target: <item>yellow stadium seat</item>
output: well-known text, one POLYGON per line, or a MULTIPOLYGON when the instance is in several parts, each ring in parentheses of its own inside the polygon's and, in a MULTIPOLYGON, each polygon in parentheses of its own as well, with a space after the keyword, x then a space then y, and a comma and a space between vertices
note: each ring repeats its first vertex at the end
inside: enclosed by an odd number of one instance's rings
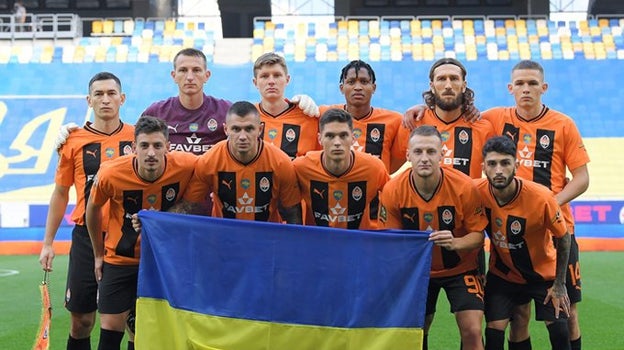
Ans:
POLYGON ((114 29, 114 22, 111 20, 105 20, 103 23, 103 27, 102 32, 105 34, 112 34, 114 29))
POLYGON ((421 22, 418 20, 411 20, 410 23, 410 32, 412 37, 420 37, 422 32, 421 22))
POLYGON ((175 19, 168 19, 170 20, 166 20, 164 24, 164 28, 163 35, 165 36, 169 36, 173 35, 176 29, 176 23, 175 19))
POLYGON ((54 47, 51 45, 45 45, 42 49, 40 60, 41 63, 51 63, 53 59, 54 47))
POLYGON ((368 22, 368 36, 372 38, 379 38, 380 32, 379 25, 379 21, 375 20, 368 22))
POLYGON ((91 34, 94 35, 99 35, 103 33, 103 21, 101 20, 94 20, 92 23, 92 30, 91 34))
POLYGON ((355 20, 349 20, 347 23, 347 24, 348 35, 351 37, 357 37, 359 34, 359 22, 355 20))
POLYGON ((94 61, 98 63, 102 63, 106 61, 106 47, 102 46, 99 46, 96 48, 94 61))
POLYGON ((510 58, 509 52, 506 50, 501 50, 499 51, 498 52, 498 60, 509 60, 510 58))

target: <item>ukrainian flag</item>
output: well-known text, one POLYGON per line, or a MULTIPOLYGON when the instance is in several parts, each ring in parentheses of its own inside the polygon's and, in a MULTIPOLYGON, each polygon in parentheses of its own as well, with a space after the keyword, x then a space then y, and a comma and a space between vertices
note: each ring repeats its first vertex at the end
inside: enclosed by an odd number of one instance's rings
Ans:
POLYGON ((431 257, 431 246, 426 233, 415 231, 360 231, 223 219, 147 211, 142 211, 139 215, 143 226, 136 321, 136 349, 208 349, 239 350, 348 349, 353 350, 376 349, 422 349, 424 316, 431 257))

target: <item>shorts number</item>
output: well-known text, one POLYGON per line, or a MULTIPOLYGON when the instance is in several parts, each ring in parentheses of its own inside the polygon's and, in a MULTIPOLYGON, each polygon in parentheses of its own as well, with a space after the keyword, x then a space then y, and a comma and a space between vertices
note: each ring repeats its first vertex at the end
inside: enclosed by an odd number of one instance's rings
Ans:
POLYGON ((484 295, 484 292, 479 278, 473 275, 465 275, 464 278, 465 285, 468 287, 467 290, 469 293, 476 294, 481 297, 484 295))
POLYGON ((580 265, 578 261, 574 264, 569 264, 568 268, 571 281, 570 281, 573 286, 578 286, 578 282, 581 278, 580 269, 580 265))

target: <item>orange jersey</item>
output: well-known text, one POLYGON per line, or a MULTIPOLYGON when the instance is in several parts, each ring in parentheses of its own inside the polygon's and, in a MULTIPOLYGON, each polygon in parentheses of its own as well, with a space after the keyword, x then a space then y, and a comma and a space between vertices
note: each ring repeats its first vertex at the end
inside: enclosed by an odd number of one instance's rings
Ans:
MULTIPOLYGON (((397 112, 380 108, 371 108, 370 114, 363 118, 359 119, 353 118, 353 126, 354 142, 353 149, 357 151, 362 151, 380 158, 385 166, 387 171, 390 171, 392 158, 406 160, 406 143, 400 142, 400 129, 402 129, 402 115, 397 112)), ((320 108, 321 116, 326 110, 334 108, 346 110, 346 105, 338 105, 322 106, 320 108)))
POLYGON ((488 139, 496 134, 493 125, 489 122, 485 120, 480 120, 473 123, 466 121, 461 115, 455 120, 448 123, 439 118, 436 114, 434 110, 426 109, 423 118, 419 121, 418 126, 423 125, 428 125, 435 126, 440 133, 442 137, 443 144, 441 164, 445 167, 451 167, 460 171, 472 178, 482 178, 482 165, 483 161, 482 150, 483 146, 488 139))
POLYGON ((353 152, 353 162, 350 168, 343 174, 337 177, 328 172, 321 162, 323 151, 315 151, 294 160, 293 163, 303 198, 307 206, 305 224, 312 225, 352 229, 377 229, 378 197, 379 192, 389 179, 388 173, 380 160, 373 156, 360 152, 353 152))
MULTIPOLYGON (((412 180, 412 170, 408 169, 392 179, 385 185, 381 195, 381 207, 379 215, 380 228, 404 229, 429 231, 450 230, 455 237, 462 237, 471 232, 482 232, 488 223, 483 213, 480 197, 470 178, 457 170, 445 167, 442 171, 442 178, 435 193, 431 199, 427 200, 423 199, 417 191, 412 180)), ((477 256, 480 248, 461 251, 450 251, 434 245, 432 254, 431 277, 433 278, 453 276, 465 272, 477 269, 477 256)))
POLYGON ((321 148, 318 141, 318 134, 319 122, 317 118, 307 116, 296 105, 292 105, 285 111, 278 115, 274 116, 263 110, 259 103, 255 105, 260 113, 262 123, 265 127, 261 136, 265 142, 270 143, 279 148, 283 151, 292 159, 299 156, 305 155, 308 151, 317 150, 321 148))
MULTIPOLYGON (((561 113, 545 107, 542 113, 536 118, 530 121, 523 119, 517 115, 515 107, 497 107, 484 112, 483 117, 490 120, 495 127, 497 134, 508 136, 516 143, 518 164, 517 176, 542 184, 557 194, 566 186, 566 168, 571 171, 589 162, 589 157, 579 131, 571 118, 561 113)), ((573 233, 574 221, 568 202, 561 208, 571 233, 573 233)))
MULTIPOLYGON (((72 132, 59 152, 59 160, 55 177, 55 183, 60 186, 70 187, 75 185, 77 203, 71 215, 72 221, 78 225, 85 225, 85 211, 94 178, 100 167, 100 164, 123 155, 132 153, 132 144, 134 140, 134 126, 127 124, 121 123, 115 131, 109 134, 103 133, 94 129, 91 122, 87 122, 84 127, 72 132)), ((105 207, 104 219, 108 218, 108 207, 105 207)), ((104 221, 102 230, 106 230, 106 219, 104 221)))
POLYGON ((510 282, 523 284, 534 282, 555 280, 556 271, 556 250, 553 244, 552 236, 559 238, 566 234, 567 228, 554 195, 545 187, 536 183, 516 178, 518 188, 515 197, 509 202, 502 206, 497 203, 487 179, 474 180, 481 196, 489 223, 486 230, 491 241, 490 250, 489 271, 510 282))
POLYGON ((137 173, 137 162, 134 155, 124 156, 109 162, 103 163, 97 175, 90 198, 94 205, 102 205, 110 200, 110 214, 109 227, 104 240, 105 250, 104 261, 117 265, 135 265, 139 263, 140 251, 140 235, 133 229, 131 217, 142 209, 166 211, 174 205, 177 200, 181 198, 190 180, 195 167, 197 157, 190 153, 174 151, 167 153, 165 170, 162 176, 153 182, 148 182, 139 177, 137 173))
POLYGON ((209 192, 214 192, 213 216, 258 221, 282 222, 278 212, 278 203, 287 208, 300 203, 301 196, 293 166, 289 157, 276 146, 260 141, 258 154, 255 159, 246 164, 241 163, 232 156, 228 148, 227 140, 220 142, 199 158, 194 175, 188 190, 183 197, 187 200, 193 202, 200 202, 209 192))

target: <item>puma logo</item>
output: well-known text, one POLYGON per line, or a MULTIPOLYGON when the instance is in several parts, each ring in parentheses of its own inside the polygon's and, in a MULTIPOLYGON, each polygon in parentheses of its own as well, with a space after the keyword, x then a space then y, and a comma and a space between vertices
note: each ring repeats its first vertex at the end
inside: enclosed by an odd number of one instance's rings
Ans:
POLYGON ((169 125, 167 126, 168 130, 172 130, 176 133, 178 133, 177 128, 180 125, 178 124, 177 124, 174 126, 169 125))
POLYGON ((135 206, 138 205, 138 200, 137 198, 128 196, 127 198, 126 196, 126 201, 128 201, 133 202, 135 206))
POLYGON ((232 180, 228 181, 222 180, 221 183, 225 186, 231 191, 232 190, 231 187, 232 180))
POLYGON ((94 157, 95 158, 97 158, 97 150, 87 150, 89 149, 85 150, 85 153, 94 157))
POLYGON ((509 131, 505 131, 505 135, 507 136, 513 140, 515 140, 515 138, 517 134, 517 131, 516 133, 512 133, 509 131))
POLYGON ((402 217, 408 220, 413 223, 415 222, 414 219, 416 215, 415 213, 411 215, 410 215, 407 213, 403 213, 402 217))
POLYGON ((317 194, 321 199, 324 199, 324 194, 325 190, 320 191, 316 188, 314 188, 313 191, 313 193, 317 194))

